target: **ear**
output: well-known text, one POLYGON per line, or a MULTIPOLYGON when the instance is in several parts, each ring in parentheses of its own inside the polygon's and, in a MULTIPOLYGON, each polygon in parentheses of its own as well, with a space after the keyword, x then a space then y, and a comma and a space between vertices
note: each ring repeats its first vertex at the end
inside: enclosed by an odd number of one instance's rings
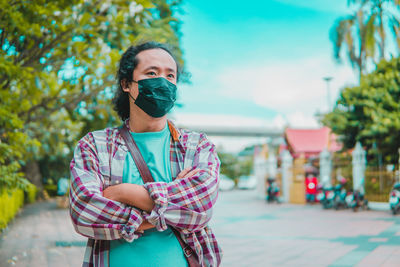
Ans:
POLYGON ((123 79, 125 80, 121 80, 120 84, 122 89, 124 92, 128 92, 130 91, 129 84, 127 81, 128 80, 123 79))

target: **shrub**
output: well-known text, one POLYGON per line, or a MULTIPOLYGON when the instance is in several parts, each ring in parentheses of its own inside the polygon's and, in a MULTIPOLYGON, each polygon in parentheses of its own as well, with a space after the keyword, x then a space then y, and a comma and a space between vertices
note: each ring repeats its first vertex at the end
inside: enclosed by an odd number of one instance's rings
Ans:
POLYGON ((20 208, 24 203, 24 194, 23 190, 19 189, 16 189, 12 190, 2 190, 0 193, 0 230, 4 229, 7 225, 9 221, 11 221, 17 213, 20 208))
POLYGON ((35 185, 31 184, 30 183, 27 187, 27 189, 24 193, 25 202, 26 204, 30 203, 34 203, 36 199, 38 191, 37 187, 35 185))
POLYGON ((46 184, 44 185, 44 189, 48 194, 48 195, 52 197, 57 196, 57 185, 53 184, 46 184))

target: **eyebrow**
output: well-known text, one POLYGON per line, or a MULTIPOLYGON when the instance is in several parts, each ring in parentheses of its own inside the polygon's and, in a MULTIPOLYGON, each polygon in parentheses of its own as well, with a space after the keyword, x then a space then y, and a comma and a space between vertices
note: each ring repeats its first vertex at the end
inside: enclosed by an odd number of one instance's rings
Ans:
MULTIPOLYGON (((150 66, 146 68, 145 71, 152 70, 152 69, 155 70, 159 70, 160 68, 156 66, 150 66)), ((175 70, 171 68, 167 68, 167 71, 175 73, 177 72, 175 70)))

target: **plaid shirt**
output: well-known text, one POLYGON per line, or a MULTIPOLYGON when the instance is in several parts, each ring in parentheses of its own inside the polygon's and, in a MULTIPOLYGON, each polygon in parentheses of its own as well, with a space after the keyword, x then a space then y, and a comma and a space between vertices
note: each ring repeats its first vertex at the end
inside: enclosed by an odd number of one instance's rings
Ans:
POLYGON ((134 207, 118 202, 103 197, 103 190, 109 186, 121 183, 124 163, 128 150, 117 128, 107 128, 103 130, 89 133, 78 142, 74 152, 74 157, 71 162, 70 213, 73 224, 77 232, 89 238, 84 258, 83 266, 109 267, 109 258, 110 240, 125 238, 129 243, 140 237, 140 233, 136 231, 144 219, 155 225, 157 230, 164 231, 169 224, 179 231, 183 239, 196 253, 202 266, 218 266, 221 261, 222 252, 213 233, 207 225, 212 215, 212 208, 217 199, 220 163, 214 145, 207 139, 205 135, 176 128, 172 123, 168 121, 169 128, 172 136, 170 147, 171 172, 174 179, 171 183, 161 182, 146 183, 145 187, 148 191, 155 204, 154 209, 148 214, 134 207), (175 179, 182 169, 193 166, 201 170, 192 177, 181 179, 175 179))

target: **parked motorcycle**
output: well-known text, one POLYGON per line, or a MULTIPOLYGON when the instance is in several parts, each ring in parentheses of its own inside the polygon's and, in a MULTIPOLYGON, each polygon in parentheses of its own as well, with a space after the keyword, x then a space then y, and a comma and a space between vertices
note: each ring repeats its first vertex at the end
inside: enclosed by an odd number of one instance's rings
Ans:
POLYGON ((317 199, 322 205, 324 209, 332 208, 333 206, 333 202, 335 194, 333 190, 332 186, 326 186, 322 187, 322 192, 321 192, 317 195, 317 199))
POLYGON ((348 208, 348 204, 346 200, 347 194, 348 196, 347 191, 345 188, 346 182, 348 181, 344 178, 339 181, 339 183, 335 186, 334 190, 335 196, 334 195, 333 207, 337 210, 341 208, 348 208))
POLYGON ((351 208, 351 207, 353 200, 354 196, 353 195, 353 191, 352 189, 348 191, 346 195, 345 200, 347 208, 351 208))
POLYGON ((364 210, 368 209, 368 201, 369 200, 365 199, 363 192, 362 194, 358 189, 351 194, 346 197, 346 201, 348 204, 349 208, 352 208, 355 213, 359 208, 365 209, 364 210))
POLYGON ((280 189, 276 182, 274 178, 268 178, 267 181, 268 182, 267 195, 266 199, 268 203, 270 203, 275 202, 280 203, 279 197, 280 189))
POLYGON ((393 188, 390 194, 389 202, 391 210, 393 215, 395 215, 399 212, 400 208, 400 183, 395 183, 397 184, 394 184, 393 188))

